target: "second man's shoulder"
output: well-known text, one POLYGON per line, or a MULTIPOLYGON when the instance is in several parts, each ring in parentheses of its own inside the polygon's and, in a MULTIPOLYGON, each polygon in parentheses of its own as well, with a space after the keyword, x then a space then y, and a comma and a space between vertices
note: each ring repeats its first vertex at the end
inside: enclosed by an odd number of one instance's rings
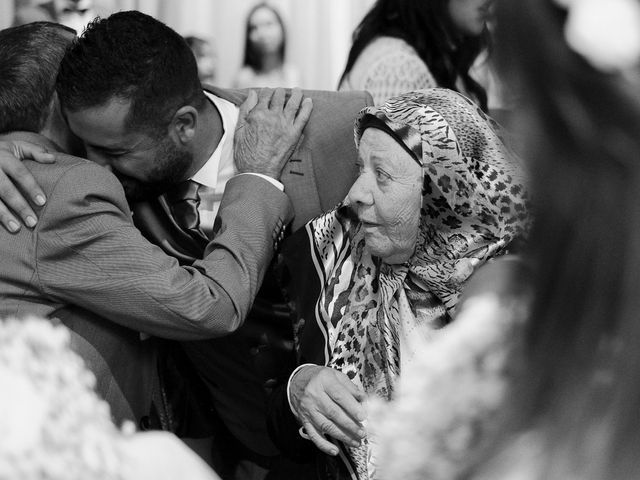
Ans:
POLYGON ((95 163, 83 158, 60 152, 52 152, 55 157, 55 162, 46 164, 37 162, 32 160, 24 160, 26 166, 31 171, 39 174, 43 172, 49 176, 56 175, 60 175, 71 169, 79 168, 98 169, 103 170, 106 174, 109 171, 95 163))
POLYGON ((113 191, 118 198, 124 195, 121 184, 109 170, 93 162, 83 158, 61 153, 55 153, 55 163, 47 164, 42 164, 25 159, 25 164, 47 195, 54 190, 71 188, 79 193, 87 190, 96 192, 103 191, 113 191))

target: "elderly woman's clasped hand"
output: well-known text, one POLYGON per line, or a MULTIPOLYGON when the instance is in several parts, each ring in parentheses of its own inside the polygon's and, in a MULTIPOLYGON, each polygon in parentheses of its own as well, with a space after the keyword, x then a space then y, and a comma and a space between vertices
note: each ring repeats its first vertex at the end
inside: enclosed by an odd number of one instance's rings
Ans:
POLYGON ((333 438, 353 447, 358 447, 366 434, 362 424, 365 419, 365 411, 363 403, 366 397, 365 393, 359 388, 343 373, 332 368, 313 365, 305 365, 291 378, 290 393, 290 398, 292 410, 302 425, 301 434, 310 440, 321 450, 330 455, 338 455, 338 448, 325 437, 325 435, 333 438))
POLYGON ((363 403, 366 397, 365 393, 354 384, 345 374, 332 368, 321 366, 305 365, 293 376, 290 386, 290 398, 292 410, 302 425, 301 434, 305 435, 322 451, 330 455, 337 455, 339 449, 324 436, 326 435, 347 444, 355 447, 359 446, 366 434, 362 424, 365 419, 365 411, 363 403))

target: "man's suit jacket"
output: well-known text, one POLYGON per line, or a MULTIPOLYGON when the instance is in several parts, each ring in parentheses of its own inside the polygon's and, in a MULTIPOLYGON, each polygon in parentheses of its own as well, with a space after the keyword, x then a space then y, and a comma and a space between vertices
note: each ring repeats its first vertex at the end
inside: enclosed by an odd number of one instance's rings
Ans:
MULTIPOLYGON (((263 456, 275 455, 278 451, 270 440, 266 428, 266 395, 275 378, 283 368, 283 355, 273 350, 274 343, 291 349, 291 332, 290 311, 281 296, 270 271, 256 299, 253 310, 242 329, 231 336, 211 341, 183 343, 183 347, 208 388, 215 407, 226 426, 244 446, 263 456)), ((313 111, 304 132, 304 138, 285 167, 281 179, 292 202, 295 214, 291 227, 294 232, 311 219, 334 206, 343 200, 357 175, 356 154, 353 133, 354 120, 360 110, 371 103, 370 94, 363 92, 326 92, 304 91, 305 96, 313 98, 313 111)), ((134 207, 134 220, 145 236, 186 265, 202 256, 202 244, 180 229, 173 219, 164 197, 134 207)), ((237 105, 245 101, 248 91, 228 90, 206 87, 208 91, 237 105)))
MULTIPOLYGON (((15 235, 0 228, 0 317, 33 315, 59 319, 74 331, 72 343, 97 375, 99 393, 109 401, 117 421, 126 418, 137 420, 148 410, 156 367, 153 344, 140 340, 140 332, 159 337, 183 340, 211 338, 232 332, 244 321, 274 251, 274 240, 293 213, 289 199, 269 182, 255 176, 243 176, 232 179, 221 203, 216 239, 205 247, 203 260, 184 267, 143 238, 133 224, 122 186, 109 171, 89 161, 58 153, 55 163, 44 165, 29 161, 25 163, 48 198, 47 204, 38 211, 39 221, 34 229, 23 228, 15 235)), ((7 140, 26 140, 56 152, 56 146, 42 135, 18 131, 0 138, 7 140)))

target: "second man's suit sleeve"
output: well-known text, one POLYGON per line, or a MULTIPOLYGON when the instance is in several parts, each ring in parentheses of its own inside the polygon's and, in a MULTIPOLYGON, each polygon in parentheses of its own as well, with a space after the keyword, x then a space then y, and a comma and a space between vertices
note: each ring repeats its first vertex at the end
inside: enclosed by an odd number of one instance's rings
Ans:
POLYGON ((134 226, 120 185, 115 177, 100 167, 90 163, 81 163, 70 168, 62 177, 51 194, 36 229, 37 274, 42 290, 55 300, 80 306, 127 327, 161 337, 186 340, 210 338, 230 333, 240 326, 249 310, 274 251, 274 242, 282 226, 291 218, 291 205, 286 195, 263 179, 248 175, 233 179, 228 183, 214 228, 215 236, 205 252, 205 258, 188 267, 181 267, 178 262, 144 239, 134 226))

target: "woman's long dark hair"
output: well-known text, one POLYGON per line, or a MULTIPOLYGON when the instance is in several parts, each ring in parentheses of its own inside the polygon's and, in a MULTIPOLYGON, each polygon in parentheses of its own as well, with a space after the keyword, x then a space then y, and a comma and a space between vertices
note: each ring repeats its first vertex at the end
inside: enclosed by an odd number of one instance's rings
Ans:
POLYGON ((413 47, 432 73, 439 87, 447 88, 458 91, 456 80, 460 76, 466 89, 476 97, 484 111, 487 109, 487 97, 484 88, 469 75, 469 70, 478 56, 488 45, 488 33, 475 37, 458 35, 448 15, 448 4, 450 0, 378 0, 354 31, 352 44, 345 69, 339 83, 343 81, 346 75, 353 67, 358 57, 369 43, 379 36, 390 36, 400 38, 413 47))
POLYGON ((245 49, 243 65, 249 67, 257 72, 261 72, 263 68, 263 59, 261 53, 257 51, 250 39, 250 31, 251 27, 250 22, 252 16, 258 9, 265 8, 273 12, 282 30, 282 41, 278 52, 281 65, 284 61, 286 48, 286 31, 284 23, 281 16, 278 11, 271 6, 264 2, 263 2, 256 5, 252 8, 247 16, 245 31, 245 49))
POLYGON ((548 468, 539 477, 554 480, 571 471, 577 478, 619 480, 640 477, 637 449, 640 444, 640 205, 640 99, 638 93, 618 75, 600 72, 568 47, 563 35, 566 12, 551 0, 505 0, 498 9, 497 54, 508 81, 517 83, 527 104, 527 131, 530 136, 525 154, 531 165, 534 200, 537 210, 531 245, 536 270, 534 306, 527 338, 529 366, 518 412, 526 411, 523 427, 541 432, 546 455, 541 464, 548 468))

